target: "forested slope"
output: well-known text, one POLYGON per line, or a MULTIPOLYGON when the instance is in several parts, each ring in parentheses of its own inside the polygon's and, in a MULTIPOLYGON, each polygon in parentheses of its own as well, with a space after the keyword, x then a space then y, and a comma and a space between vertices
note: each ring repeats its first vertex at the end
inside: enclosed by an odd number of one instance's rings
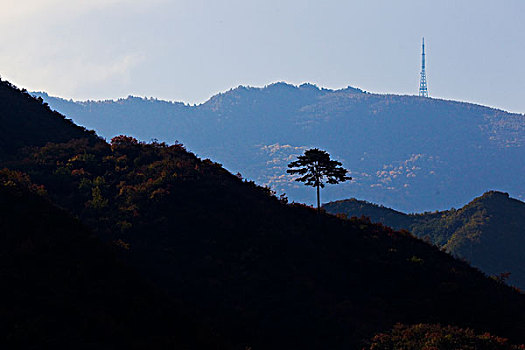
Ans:
POLYGON ((0 175, 0 275, 2 287, 0 291, 0 347, 8 349, 77 348, 119 349, 162 348, 167 347, 201 349, 220 348, 220 344, 213 335, 184 312, 181 304, 175 302, 141 278, 131 269, 118 260, 115 250, 98 240, 88 229, 66 212, 56 207, 43 197, 45 193, 42 187, 31 184, 27 176, 14 171, 2 170, 0 175))
POLYGON ((12 156, 18 150, 23 147, 34 146, 42 146, 48 142, 63 142, 77 138, 85 138, 93 142, 97 142, 98 140, 94 133, 86 132, 85 128, 78 126, 60 114, 51 110, 41 99, 35 99, 28 93, 20 90, 8 82, 0 80, 0 157, 12 156))
POLYGON ((379 222, 397 229, 407 229, 419 237, 426 239, 443 248, 452 254, 464 258, 490 275, 498 276, 510 272, 510 276, 506 277, 511 284, 525 290, 525 254, 522 248, 525 243, 525 203, 509 197, 507 193, 491 191, 475 199, 460 209, 452 209, 447 211, 418 214, 406 214, 366 202, 353 199, 333 202, 323 205, 327 212, 334 213, 342 213, 349 217, 366 215, 374 222, 379 222))

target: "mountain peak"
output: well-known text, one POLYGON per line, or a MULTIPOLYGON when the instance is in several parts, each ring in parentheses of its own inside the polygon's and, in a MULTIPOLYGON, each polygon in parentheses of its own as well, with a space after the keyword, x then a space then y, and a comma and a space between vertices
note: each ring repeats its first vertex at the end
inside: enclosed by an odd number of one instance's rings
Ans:
POLYGON ((247 85, 240 85, 227 91, 216 94, 210 99, 214 99, 215 97, 233 94, 235 95, 247 92, 269 92, 273 93, 294 92, 328 93, 341 92, 366 93, 361 89, 349 86, 341 89, 332 89, 320 87, 316 84, 308 82, 305 82, 299 85, 295 85, 284 81, 279 81, 277 82, 271 83, 262 87, 255 87, 247 85))
POLYGON ((509 193, 505 192, 497 191, 493 190, 485 193, 481 196, 475 199, 509 199, 510 197, 509 193))
POLYGON ((466 210, 470 208, 478 208, 480 207, 486 209, 495 210, 499 211, 501 206, 506 206, 511 205, 511 203, 524 203, 516 199, 510 197, 509 193, 498 191, 493 190, 486 192, 480 196, 475 198, 469 203, 463 207, 463 210, 466 210))

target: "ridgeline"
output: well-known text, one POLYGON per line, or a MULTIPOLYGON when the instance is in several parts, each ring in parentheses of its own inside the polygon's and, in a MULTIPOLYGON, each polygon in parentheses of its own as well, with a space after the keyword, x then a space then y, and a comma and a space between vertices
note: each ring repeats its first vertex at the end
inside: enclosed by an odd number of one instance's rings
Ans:
POLYGON ((354 199, 345 200, 328 203, 322 207, 328 212, 335 214, 341 213, 347 216, 368 217, 372 222, 379 223, 392 227, 398 230, 405 229, 410 231, 417 236, 433 243, 454 255, 465 259, 489 275, 504 279, 512 285, 525 289, 525 255, 522 248, 525 243, 525 203, 509 197, 507 193, 490 191, 475 199, 460 209, 452 209, 447 211, 417 214, 406 214, 367 202, 354 199))

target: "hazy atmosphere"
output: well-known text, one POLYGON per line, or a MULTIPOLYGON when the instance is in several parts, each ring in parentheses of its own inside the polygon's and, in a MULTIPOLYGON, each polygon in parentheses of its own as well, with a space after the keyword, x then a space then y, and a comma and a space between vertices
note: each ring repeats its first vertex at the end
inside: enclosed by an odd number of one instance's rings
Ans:
POLYGON ((294 83, 311 82, 324 87, 339 88, 351 85, 371 92, 403 94, 418 94, 421 37, 425 37, 427 45, 427 73, 430 96, 478 103, 520 113, 525 112, 525 79, 524 2, 519 0, 496 1, 335 1, 275 0, 257 1, 115 0, 68 1, 62 0, 3 0, 0 4, 0 76, 32 91, 41 90, 57 96, 82 100, 124 97, 131 94, 200 104, 216 93, 240 85, 262 86, 279 80, 294 83))

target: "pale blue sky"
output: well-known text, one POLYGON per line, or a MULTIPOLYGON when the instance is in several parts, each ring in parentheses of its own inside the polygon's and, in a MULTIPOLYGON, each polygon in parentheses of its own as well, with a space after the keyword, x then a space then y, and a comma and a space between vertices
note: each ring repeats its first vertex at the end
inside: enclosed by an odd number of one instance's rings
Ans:
POLYGON ((30 90, 43 90, 58 96, 77 99, 95 99, 124 97, 131 94, 195 103, 203 102, 212 95, 239 85, 261 86, 277 81, 296 83, 311 82, 323 87, 338 88, 350 85, 372 92, 404 94, 417 94, 420 65, 420 40, 425 35, 427 47, 427 72, 430 96, 474 102, 521 113, 525 112, 525 0, 394 1, 390 0, 343 1, 337 0, 312 1, 306 0, 140 0, 0 0, 0 76, 30 90))

